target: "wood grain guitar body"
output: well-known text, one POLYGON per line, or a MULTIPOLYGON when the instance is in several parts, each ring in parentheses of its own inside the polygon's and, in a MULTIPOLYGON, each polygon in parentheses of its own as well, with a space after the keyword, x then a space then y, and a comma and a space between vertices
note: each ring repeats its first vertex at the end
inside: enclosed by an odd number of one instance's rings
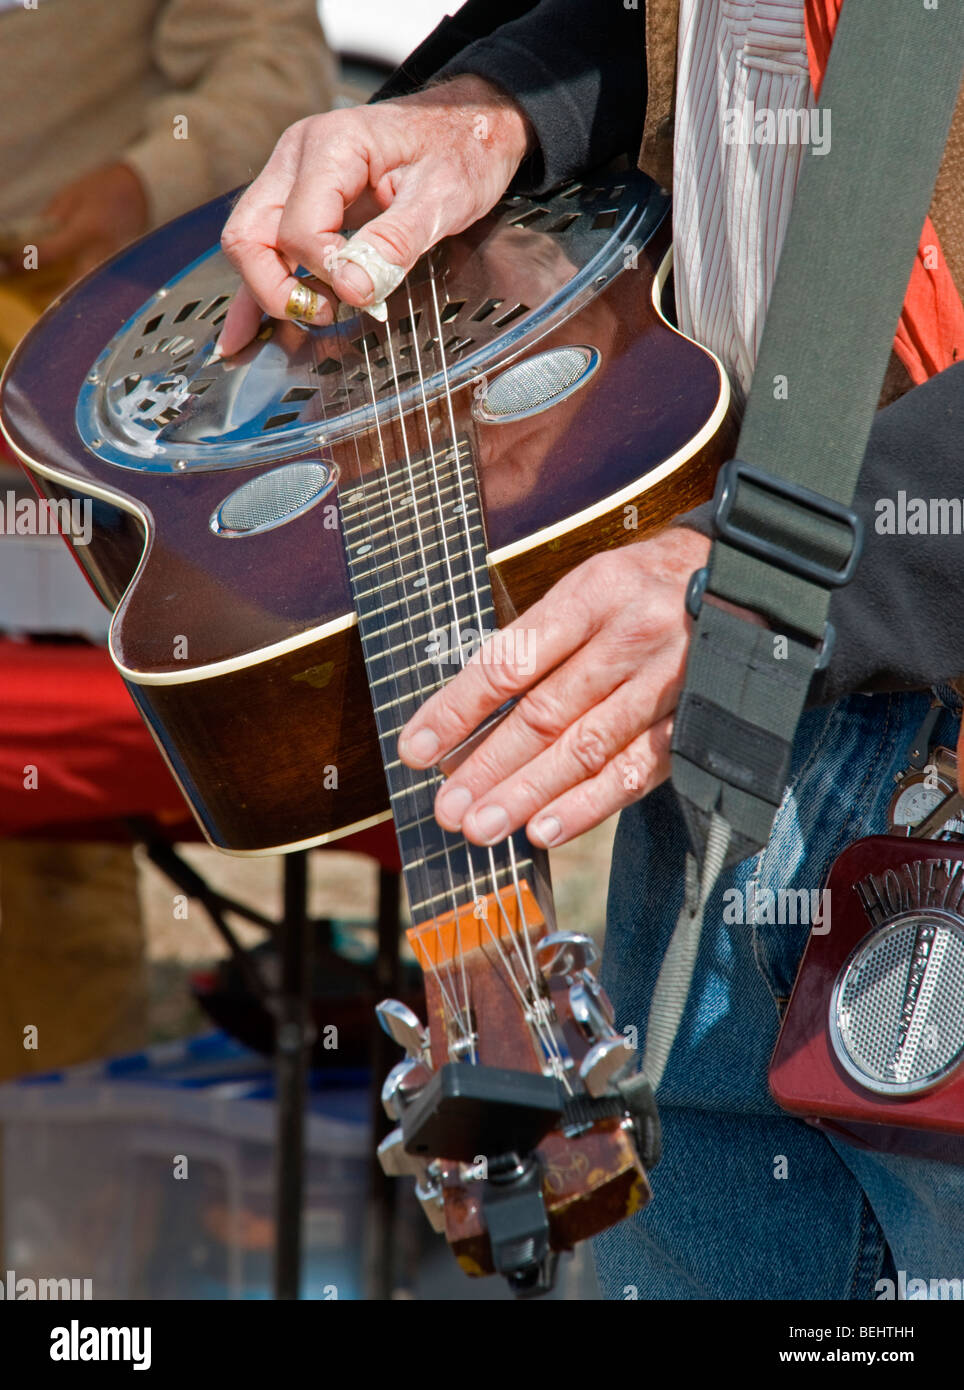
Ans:
MULTIPOLYGON (((353 376, 335 390, 325 340, 289 324, 270 327, 234 362, 212 361, 210 350, 237 280, 215 246, 230 203, 221 198, 148 236, 57 301, 22 343, 5 373, 0 405, 4 433, 43 495, 90 498, 95 535, 74 552, 95 590, 114 611, 110 653, 212 845, 236 854, 266 854, 321 843, 387 817, 387 801, 334 493, 291 513, 283 524, 233 534, 215 520, 240 486, 296 463, 322 462, 334 475, 372 451, 374 413, 332 430, 352 404, 353 376), (254 399, 274 370, 288 386, 254 428, 254 399), (217 430, 206 436, 205 401, 221 392, 217 430), (202 295, 182 273, 193 262, 205 278, 202 295), (232 454, 234 415, 248 422, 232 454)), ((637 174, 566 191, 543 203, 507 198, 487 219, 444 247, 441 323, 452 327, 450 391, 380 417, 381 446, 395 458, 431 449, 434 430, 454 431, 478 473, 488 569, 500 621, 522 611, 586 557, 643 538, 707 497, 734 437, 728 387, 717 359, 672 328, 660 309, 670 268, 668 198, 637 174), (575 388, 532 410, 486 409, 507 366, 533 361, 574 346, 592 366, 575 388)), ((399 358, 434 343, 418 312, 397 320, 399 358)), ((376 325, 358 319, 352 352, 376 325)), ((412 274, 417 299, 428 282, 412 274)))

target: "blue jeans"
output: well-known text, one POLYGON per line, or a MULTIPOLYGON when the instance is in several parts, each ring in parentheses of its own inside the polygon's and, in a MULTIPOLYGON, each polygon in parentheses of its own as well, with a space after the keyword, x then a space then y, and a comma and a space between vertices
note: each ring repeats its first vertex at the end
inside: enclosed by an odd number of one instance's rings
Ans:
MULTIPOLYGON (((907 1281, 964 1278, 964 1167, 863 1152, 781 1112, 767 1090, 767 1067, 810 925, 724 925, 723 891, 756 880, 761 889, 819 888, 834 857, 855 838, 886 831, 886 808, 909 743, 929 707, 929 693, 854 697, 804 715, 795 744, 791 779, 766 849, 725 874, 709 901, 691 995, 658 1095, 665 1154, 652 1175, 653 1201, 644 1211, 596 1239, 597 1270, 604 1297, 666 1299, 875 1299, 888 1296, 900 1270, 907 1281)), ((657 971, 681 904, 686 832, 668 784, 622 814, 615 841, 603 973, 620 1028, 635 1024, 641 1049, 657 971)), ((933 740, 954 748, 957 732, 955 714, 943 713, 933 740)))

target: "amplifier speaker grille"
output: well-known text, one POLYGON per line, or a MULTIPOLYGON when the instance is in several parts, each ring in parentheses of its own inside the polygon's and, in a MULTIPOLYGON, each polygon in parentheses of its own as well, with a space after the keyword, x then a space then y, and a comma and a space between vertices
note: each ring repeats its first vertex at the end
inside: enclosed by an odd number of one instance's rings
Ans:
POLYGON ((866 937, 853 953, 838 978, 831 1011, 831 1032, 836 1053, 847 1071, 868 1089, 883 1093, 910 1094, 930 1088, 964 1057, 964 922, 949 915, 916 913, 900 918, 866 937))

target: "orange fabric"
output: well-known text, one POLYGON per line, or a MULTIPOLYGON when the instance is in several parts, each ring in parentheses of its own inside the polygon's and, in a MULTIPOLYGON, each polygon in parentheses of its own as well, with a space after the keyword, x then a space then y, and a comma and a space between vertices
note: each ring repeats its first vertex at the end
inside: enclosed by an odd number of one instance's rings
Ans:
MULTIPOLYGON (((894 343, 894 349, 916 386, 964 357, 964 306, 942 252, 936 231, 929 217, 925 220, 894 343)), ((834 32, 843 0, 806 0, 805 12, 808 55, 812 87, 818 97, 834 32)), ((886 81, 886 74, 881 72, 879 80, 886 81)))

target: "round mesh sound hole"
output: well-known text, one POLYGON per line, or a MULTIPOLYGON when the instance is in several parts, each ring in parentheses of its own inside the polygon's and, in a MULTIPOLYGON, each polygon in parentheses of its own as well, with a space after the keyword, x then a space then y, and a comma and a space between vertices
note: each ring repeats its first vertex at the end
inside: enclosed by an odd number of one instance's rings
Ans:
POLYGON ((225 535, 248 535, 270 529, 301 513, 320 499, 331 486, 333 479, 331 469, 322 462, 295 463, 280 467, 249 481, 229 494, 211 520, 212 529, 225 535))
POLYGON ((587 374, 595 359, 595 354, 586 347, 566 347, 546 352, 510 367, 491 383, 485 394, 483 406, 485 415, 505 419, 534 412, 570 393, 587 374))
POLYGON ((911 1093, 930 1087, 964 1057, 964 923, 948 915, 913 913, 890 924, 860 943, 838 978, 833 1015, 834 1044, 842 1064, 870 1090, 911 1093))

